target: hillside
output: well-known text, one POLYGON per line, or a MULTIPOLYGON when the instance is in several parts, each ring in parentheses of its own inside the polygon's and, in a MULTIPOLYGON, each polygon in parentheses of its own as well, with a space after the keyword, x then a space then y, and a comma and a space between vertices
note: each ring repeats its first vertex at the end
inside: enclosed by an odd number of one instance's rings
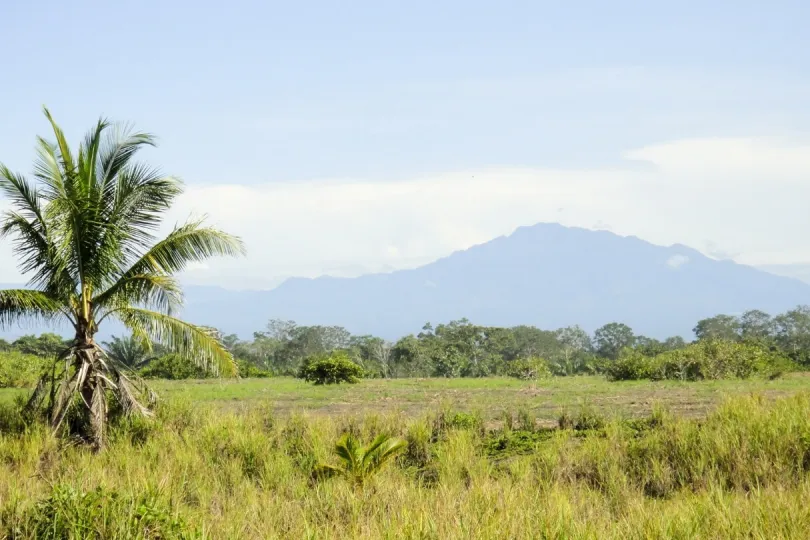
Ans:
POLYGON ((659 247, 634 237, 622 237, 609 232, 569 228, 554 223, 518 228, 513 234, 461 251, 420 268, 352 278, 321 277, 314 279, 292 278, 270 291, 234 292, 211 287, 188 287, 186 314, 191 321, 212 325, 248 338, 254 330, 261 329, 269 318, 291 319, 303 324, 340 324, 355 333, 369 333, 391 338, 418 331, 425 322, 443 322, 463 317, 488 325, 531 324, 550 329, 577 323, 590 331, 610 321, 623 321, 645 335, 660 337, 676 334, 689 336, 696 320, 719 313, 738 313, 755 307, 774 314, 810 301, 810 285, 728 261, 715 261, 686 246, 659 247))

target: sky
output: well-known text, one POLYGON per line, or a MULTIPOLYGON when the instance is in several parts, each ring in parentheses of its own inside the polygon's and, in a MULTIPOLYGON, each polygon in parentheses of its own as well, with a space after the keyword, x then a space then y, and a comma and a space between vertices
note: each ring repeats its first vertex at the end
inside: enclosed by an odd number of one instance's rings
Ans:
MULTIPOLYGON (((810 265, 810 101, 810 4, 800 1, 715 1, 644 2, 587 0, 571 2, 392 1, 313 2, 228 1, 44 2, 0 3, 0 161, 20 172, 31 172, 36 134, 48 135, 43 103, 76 143, 100 115, 158 135, 161 146, 143 153, 144 160, 184 179, 187 190, 169 216, 167 226, 206 213, 212 223, 245 238, 247 259, 214 261, 188 270, 186 282, 240 288, 270 288, 286 276, 349 275, 417 266, 542 220, 636 236, 658 244, 684 243, 711 256, 756 265, 810 265)), ((0 282, 21 281, 7 240, 0 242, 0 282)))

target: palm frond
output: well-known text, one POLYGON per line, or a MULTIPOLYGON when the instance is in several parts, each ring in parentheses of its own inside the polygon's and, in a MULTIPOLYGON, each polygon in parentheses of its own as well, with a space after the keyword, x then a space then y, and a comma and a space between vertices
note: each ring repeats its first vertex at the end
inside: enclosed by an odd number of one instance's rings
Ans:
POLYGON ((350 433, 338 440, 335 446, 335 453, 344 461, 346 469, 354 473, 358 470, 359 462, 357 452, 359 447, 356 440, 350 433))
POLYGON ((41 291, 25 289, 0 290, 0 326, 6 327, 14 323, 26 320, 50 321, 64 315, 64 304, 57 299, 41 291))
MULTIPOLYGON (((181 289, 176 279, 168 275, 148 273, 144 274, 128 275, 123 277, 109 289, 93 298, 92 302, 96 310, 104 309, 111 310, 123 306, 139 306, 171 314, 177 309, 182 306, 183 298, 181 289)), ((96 312, 102 314, 101 310, 96 312)))
POLYGON ((153 233, 161 223, 163 214, 182 191, 182 183, 176 178, 164 175, 157 170, 136 164, 119 171, 115 180, 110 182, 105 189, 112 191, 102 200, 105 231, 97 249, 100 271, 115 276, 150 248, 155 240, 153 233))
POLYGON ((245 248, 241 239, 212 227, 203 226, 204 219, 190 221, 183 225, 175 228, 165 239, 157 243, 138 260, 127 273, 139 274, 148 271, 169 274, 179 272, 185 269, 189 263, 200 262, 215 256, 236 256, 245 254, 245 248))
POLYGON ((56 124, 49 111, 46 107, 43 107, 43 112, 50 123, 56 139, 59 153, 59 160, 64 174, 73 175, 76 169, 75 163, 64 133, 60 127, 56 124))
POLYGON ((386 463, 395 456, 395 454, 406 447, 408 443, 401 439, 396 439, 384 434, 377 437, 368 448, 365 449, 363 461, 364 468, 367 473, 372 473, 377 471, 386 463))
POLYGON ((58 155, 58 150, 55 145, 41 137, 37 137, 37 158, 34 164, 34 175, 43 185, 42 197, 47 201, 51 201, 61 196, 65 196, 65 180, 58 155))
POLYGON ((152 340, 165 346, 170 350, 189 358, 197 365, 215 374, 233 376, 237 375, 238 368, 234 358, 219 340, 213 330, 201 327, 155 311, 132 307, 121 307, 112 314, 132 331, 137 338, 147 336, 152 340))
POLYGON ((79 147, 78 162, 78 167, 79 177, 84 183, 86 192, 100 196, 102 190, 97 180, 97 168, 99 160, 99 154, 102 143, 102 137, 103 133, 110 125, 108 121, 102 118, 98 120, 96 126, 86 135, 84 143, 79 147))
POLYGON ((147 133, 136 132, 132 133, 130 125, 118 123, 114 125, 103 145, 99 154, 98 180, 101 187, 101 192, 105 199, 111 199, 115 189, 115 180, 142 146, 155 146, 155 140, 153 136, 147 133))
POLYGON ((46 223, 43 217, 42 206, 39 194, 35 186, 31 185, 22 175, 15 174, 4 165, 0 163, 0 190, 8 199, 10 203, 21 211, 23 216, 40 230, 42 234, 46 234, 46 223))

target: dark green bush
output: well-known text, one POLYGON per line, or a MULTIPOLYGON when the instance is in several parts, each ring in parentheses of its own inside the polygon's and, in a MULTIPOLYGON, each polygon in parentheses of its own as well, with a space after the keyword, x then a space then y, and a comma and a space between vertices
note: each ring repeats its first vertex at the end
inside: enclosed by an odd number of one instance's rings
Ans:
POLYGON ((298 377, 308 382, 312 382, 317 385, 327 384, 356 383, 365 375, 364 369, 349 358, 348 354, 342 351, 338 351, 326 356, 320 356, 312 357, 306 361, 299 371, 298 377))

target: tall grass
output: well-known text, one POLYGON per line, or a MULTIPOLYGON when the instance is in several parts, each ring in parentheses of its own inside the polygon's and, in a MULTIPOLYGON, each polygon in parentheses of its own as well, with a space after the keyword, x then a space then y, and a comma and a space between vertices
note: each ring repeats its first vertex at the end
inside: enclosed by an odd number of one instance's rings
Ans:
POLYGON ((0 412, 0 538, 685 538, 806 538, 810 521, 810 393, 774 401, 749 396, 726 402, 703 420, 680 419, 658 408, 647 418, 632 420, 604 418, 592 410, 570 411, 555 429, 538 427, 527 411, 516 411, 496 429, 487 429, 479 416, 442 411, 410 421, 398 415, 329 417, 295 415, 282 418, 260 405, 229 413, 198 410, 190 402, 175 401, 161 404, 156 420, 126 420, 113 427, 109 448, 100 454, 52 438, 43 426, 22 423, 9 407, 0 412), (409 447, 359 489, 341 477, 314 481, 311 472, 318 463, 336 463, 333 444, 346 432, 367 441, 382 433, 406 439, 409 447))

